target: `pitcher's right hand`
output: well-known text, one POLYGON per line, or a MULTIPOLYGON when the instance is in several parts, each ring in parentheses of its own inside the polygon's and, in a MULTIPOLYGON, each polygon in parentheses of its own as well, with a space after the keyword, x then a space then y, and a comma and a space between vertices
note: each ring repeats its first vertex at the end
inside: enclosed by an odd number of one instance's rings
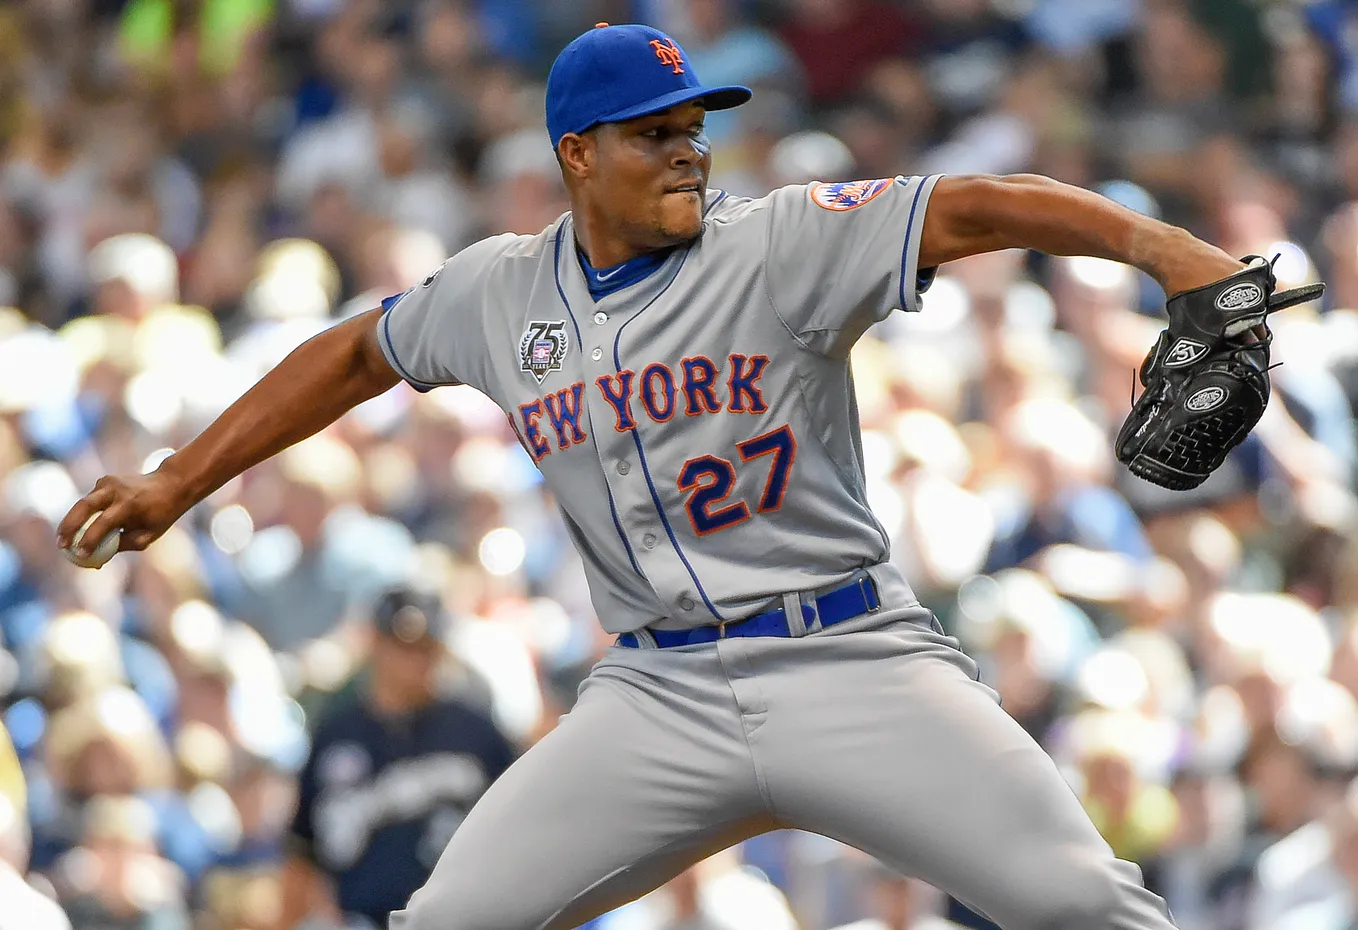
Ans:
POLYGON ((93 489, 73 506, 58 526, 57 546, 67 548, 88 518, 97 512, 103 511, 81 538, 81 544, 75 551, 84 558, 109 533, 122 530, 119 551, 142 550, 166 531, 192 506, 193 500, 180 477, 163 466, 156 471, 146 475, 124 476, 105 476, 96 483, 93 489))

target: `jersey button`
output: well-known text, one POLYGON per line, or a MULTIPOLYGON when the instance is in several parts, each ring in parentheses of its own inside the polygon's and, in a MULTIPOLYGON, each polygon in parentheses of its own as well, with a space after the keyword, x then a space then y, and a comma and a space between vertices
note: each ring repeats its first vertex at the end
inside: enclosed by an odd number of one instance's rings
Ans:
POLYGON ((624 460, 617 463, 617 472, 622 475, 628 474, 630 470, 630 464, 624 460))
POLYGON ((654 534, 647 533, 643 537, 643 546, 649 550, 654 548, 657 540, 654 534))
POLYGON ((599 325, 601 325, 607 322, 608 318, 607 314, 603 311, 599 311, 594 314, 594 322, 599 325))
POLYGON ((685 611, 691 611, 695 605, 691 599, 687 597, 682 597, 678 603, 680 608, 685 611))
POLYGON ((592 351, 591 356, 592 360, 598 361, 602 358, 603 354, 602 349, 597 347, 592 351))

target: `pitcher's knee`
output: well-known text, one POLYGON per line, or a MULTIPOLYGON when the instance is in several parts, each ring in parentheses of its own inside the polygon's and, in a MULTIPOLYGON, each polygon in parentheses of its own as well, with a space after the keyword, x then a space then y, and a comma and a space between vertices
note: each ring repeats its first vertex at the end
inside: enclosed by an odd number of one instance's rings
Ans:
POLYGON ((525 930, 538 927, 545 918, 529 914, 525 910, 526 902, 523 895, 511 894, 496 902, 470 885, 458 888, 422 888, 414 894, 403 910, 395 912, 390 917, 389 930, 525 930))
POLYGON ((1060 884, 1042 901, 1034 903, 1037 909, 1029 926, 1037 930, 1111 930, 1118 903, 1118 894, 1115 884, 1105 876, 1094 874, 1060 884))
POLYGON ((1023 914, 1014 914, 1013 925, 1036 930, 1158 930, 1171 928, 1163 902, 1142 886, 1139 869, 1129 862, 1096 860, 1070 864, 1066 869, 1055 869, 1028 885, 1022 902, 1023 914))
POLYGON ((389 930, 431 930, 436 924, 432 906, 428 903, 431 897, 423 887, 415 893, 403 909, 392 913, 388 925, 389 930))

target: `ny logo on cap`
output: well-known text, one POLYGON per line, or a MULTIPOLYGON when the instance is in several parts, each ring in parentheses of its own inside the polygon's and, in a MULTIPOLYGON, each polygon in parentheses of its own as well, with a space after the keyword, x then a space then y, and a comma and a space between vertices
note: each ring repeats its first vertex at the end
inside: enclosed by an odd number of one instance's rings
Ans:
POLYGON ((684 74, 683 63, 682 52, 672 39, 668 39, 664 42, 658 40, 651 40, 649 44, 654 48, 656 56, 664 66, 672 67, 674 74, 684 74))

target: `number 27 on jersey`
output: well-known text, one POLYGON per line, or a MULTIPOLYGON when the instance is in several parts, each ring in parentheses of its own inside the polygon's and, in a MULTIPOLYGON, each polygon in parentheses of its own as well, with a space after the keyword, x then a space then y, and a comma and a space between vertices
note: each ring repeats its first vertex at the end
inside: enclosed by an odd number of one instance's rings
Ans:
MULTIPOLYGON (((731 496, 737 476, 736 465, 730 460, 711 453, 686 460, 680 470, 677 481, 678 489, 689 494, 685 506, 695 533, 702 536, 735 526, 749 519, 751 515, 748 504, 742 500, 721 506, 731 496)), ((789 426, 785 425, 737 444, 736 448, 744 467, 762 458, 768 458, 768 474, 756 510, 761 513, 778 509, 782 503, 796 454, 796 441, 789 426)))

